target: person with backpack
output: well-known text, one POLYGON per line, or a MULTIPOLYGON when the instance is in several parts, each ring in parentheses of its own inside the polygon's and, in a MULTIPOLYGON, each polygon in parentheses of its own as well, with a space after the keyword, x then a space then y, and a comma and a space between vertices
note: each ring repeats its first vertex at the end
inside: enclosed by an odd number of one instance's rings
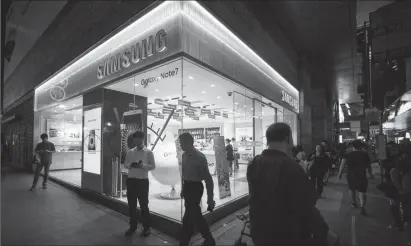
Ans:
POLYGON ((334 235, 330 230, 316 206, 317 194, 303 170, 292 157, 291 150, 293 146, 292 133, 290 126, 284 123, 274 123, 266 130, 267 148, 261 154, 256 156, 249 164, 247 171, 247 177, 250 195, 249 202, 249 208, 251 227, 251 237, 255 246, 268 245, 327 245, 327 238, 336 238, 329 235, 334 235))
POLYGON ((390 174, 392 182, 398 191, 399 195, 399 201, 401 202, 403 209, 403 219, 402 223, 408 224, 406 229, 407 235, 408 245, 411 246, 411 153, 407 150, 400 153, 399 161, 398 165, 391 170, 390 174))

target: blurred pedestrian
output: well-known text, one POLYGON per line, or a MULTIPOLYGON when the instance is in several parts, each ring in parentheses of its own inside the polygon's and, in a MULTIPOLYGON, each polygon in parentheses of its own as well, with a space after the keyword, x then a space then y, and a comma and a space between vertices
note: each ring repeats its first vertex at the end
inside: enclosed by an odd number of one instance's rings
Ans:
POLYGON ((249 203, 250 207, 251 235, 253 241, 256 246, 267 245, 326 245, 329 228, 318 210, 315 206, 317 198, 317 194, 301 167, 293 160, 291 151, 293 144, 291 128, 286 123, 274 123, 266 130, 267 148, 261 154, 256 156, 250 163, 247 170, 247 178, 249 185, 250 196, 249 203))
POLYGON ((326 172, 328 168, 328 164, 329 160, 325 153, 324 148, 322 145, 318 145, 317 144, 315 153, 313 154, 309 160, 309 165, 308 170, 310 178, 311 181, 315 188, 316 188, 318 197, 321 197, 323 192, 324 181, 324 177, 326 172))
MULTIPOLYGON (((399 164, 391 170, 390 175, 393 183, 398 192, 399 201, 402 205, 403 211, 403 217, 400 225, 403 226, 406 222, 407 226, 407 235, 408 245, 411 245, 411 155, 404 151, 400 153, 400 159, 399 164)), ((402 229, 401 227, 398 229, 402 229)))
POLYGON ((181 148, 184 152, 182 158, 182 170, 183 176, 182 193, 181 195, 184 200, 185 212, 183 217, 181 237, 180 242, 180 246, 188 246, 191 238, 194 233, 195 228, 199 231, 205 240, 203 245, 210 246, 214 246, 216 243, 210 231, 206 221, 202 214, 200 203, 204 190, 203 181, 205 181, 207 192, 207 197, 208 211, 212 212, 215 206, 214 196, 213 192, 214 188, 214 184, 208 168, 206 156, 194 147, 194 137, 189 133, 182 133, 179 137, 181 148))
POLYGON ((367 214, 365 209, 366 201, 366 193, 368 185, 368 181, 366 173, 368 169, 368 171, 370 178, 373 178, 371 166, 370 159, 367 152, 361 150, 362 144, 360 141, 357 140, 352 143, 353 150, 345 156, 340 167, 339 178, 343 177, 342 176, 342 172, 347 165, 347 177, 348 185, 351 195, 352 200, 350 205, 354 208, 357 207, 356 199, 357 193, 359 193, 361 214, 365 216, 367 214))

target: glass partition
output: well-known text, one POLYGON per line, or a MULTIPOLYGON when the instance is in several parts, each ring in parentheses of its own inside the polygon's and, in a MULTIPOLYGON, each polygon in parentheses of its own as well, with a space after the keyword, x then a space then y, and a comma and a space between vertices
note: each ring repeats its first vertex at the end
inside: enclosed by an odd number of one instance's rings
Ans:
POLYGON ((35 112, 34 141, 34 148, 37 143, 41 142, 40 135, 44 133, 48 134, 49 140, 56 146, 56 153, 53 153, 49 176, 59 179, 77 186, 81 186, 82 152, 82 112, 82 106, 83 104, 82 97, 78 97, 78 98, 63 102, 56 106, 55 107, 35 112))
MULTIPOLYGON (((248 187, 246 173, 248 163, 266 147, 265 132, 270 123, 285 121, 290 124, 295 135, 296 129, 296 114, 214 72, 184 58, 178 58, 113 83, 103 88, 97 88, 90 94, 102 96, 102 156, 104 193, 126 203, 126 182, 128 172, 123 165, 126 153, 133 147, 128 142, 129 135, 139 129, 146 133, 146 146, 153 151, 157 168, 150 172, 149 204, 151 212, 174 220, 181 221, 184 210, 183 202, 180 197, 181 185, 182 151, 178 142, 178 136, 184 132, 190 132, 195 140, 195 147, 205 155, 214 181, 214 191, 217 208, 248 194, 248 187), (114 170, 108 171, 112 164, 114 170)), ((58 106, 35 113, 35 143, 40 142, 39 135, 44 132, 48 133, 52 142, 56 145, 57 152, 54 156, 50 175, 75 185, 81 186, 82 153, 82 134, 83 96, 69 101, 62 102, 58 106)), ((204 191, 202 207, 205 213, 207 197, 204 191)), ((90 99, 88 94, 84 96, 85 102, 90 99)))

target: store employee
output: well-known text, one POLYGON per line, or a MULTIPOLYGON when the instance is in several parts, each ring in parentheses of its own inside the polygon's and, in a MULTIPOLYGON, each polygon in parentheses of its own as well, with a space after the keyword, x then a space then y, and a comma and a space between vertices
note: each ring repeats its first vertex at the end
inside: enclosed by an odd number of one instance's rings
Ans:
POLYGON ((131 135, 131 139, 136 146, 128 151, 124 162, 125 168, 129 169, 127 183, 127 199, 129 208, 130 224, 130 228, 126 231, 125 236, 131 236, 136 231, 138 222, 137 221, 137 198, 140 206, 144 229, 140 236, 147 237, 151 234, 150 230, 149 209, 148 205, 149 201, 148 199, 149 195, 149 187, 148 172, 155 169, 155 162, 153 153, 144 144, 145 135, 144 132, 138 131, 131 135))
POLYGON ((184 152, 182 158, 182 174, 183 178, 182 197, 185 201, 185 213, 183 219, 182 232, 180 242, 180 246, 188 246, 190 239, 194 232, 194 228, 196 227, 205 239, 204 244, 205 245, 215 246, 215 241, 202 214, 200 204, 204 189, 202 181, 205 181, 208 198, 208 211, 212 212, 215 206, 215 203, 213 199, 213 189, 214 187, 212 178, 208 168, 208 164, 205 155, 195 148, 193 136, 189 133, 184 133, 179 136, 180 146, 184 152))

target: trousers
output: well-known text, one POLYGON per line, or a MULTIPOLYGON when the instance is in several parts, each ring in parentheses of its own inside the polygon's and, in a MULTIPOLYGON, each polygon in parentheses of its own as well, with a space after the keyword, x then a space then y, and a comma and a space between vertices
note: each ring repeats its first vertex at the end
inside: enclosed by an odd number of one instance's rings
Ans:
POLYGON ((43 185, 46 185, 48 180, 49 173, 50 163, 38 163, 35 171, 33 183, 33 187, 36 187, 38 180, 40 176, 41 172, 44 166, 45 172, 44 170, 43 185))
POLYGON ((212 238, 212 235, 210 231, 207 223, 205 219, 202 214, 200 205, 201 199, 203 195, 204 189, 202 182, 196 182, 184 181, 183 188, 183 194, 185 202, 185 212, 183 218, 183 222, 181 235, 180 242, 180 246, 185 246, 189 245, 190 240, 194 233, 194 227, 202 234, 203 238, 208 239, 212 238))
POLYGON ((129 210, 130 224, 130 228, 137 229, 138 222, 137 217, 137 200, 140 204, 141 216, 144 229, 149 229, 151 225, 150 224, 150 213, 148 205, 149 203, 149 180, 147 179, 128 178, 126 183, 127 187, 127 198, 129 210))

